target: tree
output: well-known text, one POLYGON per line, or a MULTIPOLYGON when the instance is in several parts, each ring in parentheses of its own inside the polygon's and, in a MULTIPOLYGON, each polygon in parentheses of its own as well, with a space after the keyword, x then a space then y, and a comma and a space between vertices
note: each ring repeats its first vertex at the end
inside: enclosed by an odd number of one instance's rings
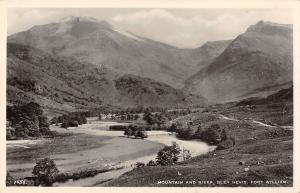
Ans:
POLYGON ((57 125, 58 123, 59 122, 57 117, 53 117, 50 121, 50 124, 54 124, 57 125))
POLYGON ((183 153, 182 151, 183 156, 183 160, 186 160, 191 159, 192 156, 191 155, 190 150, 186 149, 183 149, 183 153))
MULTIPOLYGON (((26 104, 17 106, 8 106, 7 109, 7 118, 10 122, 11 124, 10 126, 15 129, 13 133, 10 134, 14 135, 20 138, 34 137, 38 137, 42 134, 44 134, 39 131, 41 128, 49 128, 49 122, 47 118, 48 117, 43 116, 43 110, 42 108, 39 104, 32 102, 26 104)), ((47 132, 48 135, 52 132, 47 132)), ((15 136, 10 136, 13 137, 15 136)))
POLYGON ((34 166, 32 174, 38 179, 36 183, 38 184, 36 185, 50 186, 54 183, 56 178, 59 173, 59 171, 56 166, 56 165, 52 159, 48 158, 44 158, 36 163, 36 165, 34 166))
POLYGON ((134 115, 134 120, 137 120, 141 117, 137 114, 134 115))
POLYGON ((151 160, 147 163, 147 166, 156 166, 157 165, 155 161, 151 160))
POLYGON ((226 132, 222 130, 224 130, 225 129, 221 129, 219 125, 215 124, 212 125, 202 133, 202 138, 203 140, 212 144, 217 144, 221 142, 221 141, 223 141, 221 140, 226 138, 226 132))
POLYGON ((136 130, 134 134, 135 138, 141 137, 139 138, 143 139, 148 137, 148 136, 146 131, 144 130, 138 129, 140 130, 136 130))
POLYGON ((128 138, 132 135, 132 131, 131 128, 127 128, 126 130, 125 128, 124 135, 127 135, 128 137, 128 138))
POLYGON ((78 121, 72 120, 74 121, 70 121, 69 124, 70 127, 78 127, 79 124, 78 121))
POLYGON ((45 116, 40 116, 39 119, 39 128, 49 128, 50 124, 48 118, 45 116))
POLYGON ((158 121, 155 120, 155 116, 154 116, 148 111, 146 112, 145 113, 143 117, 143 120, 147 122, 147 124, 152 125, 156 123, 158 121))
POLYGON ((163 165, 161 166, 171 165, 175 163, 177 163, 181 151, 179 146, 176 142, 172 142, 174 143, 170 146, 166 146, 158 152, 156 159, 157 166, 158 165, 163 165))
POLYGON ((69 122, 70 121, 66 120, 61 124, 61 127, 67 129, 69 126, 69 122))

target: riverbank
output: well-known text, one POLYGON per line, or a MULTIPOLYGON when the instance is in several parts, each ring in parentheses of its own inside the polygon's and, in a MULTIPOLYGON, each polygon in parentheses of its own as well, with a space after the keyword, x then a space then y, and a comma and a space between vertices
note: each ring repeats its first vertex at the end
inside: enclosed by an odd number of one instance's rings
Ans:
POLYGON ((37 140, 7 141, 7 171, 15 178, 19 178, 31 176, 31 173, 36 161, 45 157, 49 157, 55 161, 58 169, 62 172, 69 172, 71 173, 76 171, 96 168, 99 169, 119 164, 121 162, 155 153, 164 146, 162 144, 156 143, 150 141, 129 139, 125 137, 101 135, 93 135, 71 131, 74 129, 67 130, 56 127, 52 127, 53 130, 59 130, 66 135, 56 138, 44 140, 37 140))
POLYGON ((125 167, 121 169, 99 174, 93 177, 74 181, 70 180, 62 183, 55 183, 54 186, 90 186, 101 185, 109 180, 114 179, 124 173, 133 169, 136 162, 141 162, 146 163, 155 159, 157 152, 165 145, 171 145, 173 141, 177 143, 182 147, 191 151, 192 156, 200 155, 213 150, 215 148, 209 146, 202 142, 196 141, 186 141, 177 139, 174 135, 164 131, 148 131, 149 138, 143 140, 141 139, 127 138, 122 131, 112 131, 108 130, 110 125, 121 124, 129 124, 94 120, 88 120, 88 124, 73 128, 64 129, 57 126, 51 126, 51 130, 59 133, 63 136, 57 138, 44 140, 37 140, 7 141, 7 169, 13 177, 17 178, 30 176, 33 168, 37 160, 45 157, 49 157, 54 160, 58 168, 62 172, 67 172, 71 173, 76 171, 91 169, 98 169, 110 167, 125 167))

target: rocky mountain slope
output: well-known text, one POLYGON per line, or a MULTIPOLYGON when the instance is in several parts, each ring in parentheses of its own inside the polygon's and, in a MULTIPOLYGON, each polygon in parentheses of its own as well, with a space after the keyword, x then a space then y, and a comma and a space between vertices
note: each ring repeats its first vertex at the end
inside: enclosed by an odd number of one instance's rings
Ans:
POLYGON ((51 54, 62 56, 71 56, 82 62, 86 62, 107 68, 122 74, 132 74, 153 79, 170 85, 176 88, 181 88, 186 78, 192 75, 197 69, 198 57, 191 57, 192 54, 196 54, 197 50, 194 52, 181 49, 159 42, 137 36, 131 33, 117 28, 104 21, 99 21, 93 18, 77 17, 72 17, 59 22, 45 25, 35 26, 26 31, 15 34, 8 37, 8 41, 14 43, 22 44, 37 48, 51 54))
POLYGON ((204 44, 200 47, 192 50, 191 52, 191 56, 193 59, 198 61, 197 65, 199 68, 199 70, 205 67, 214 61, 215 57, 216 58, 225 50, 232 40, 224 40, 220 41, 209 41, 204 44))
POLYGON ((159 106, 164 107, 171 106, 173 107, 190 105, 193 101, 196 105, 205 103, 205 99, 197 96, 186 94, 163 83, 133 75, 125 75, 119 74, 112 70, 85 62, 81 62, 71 57, 58 57, 40 50, 19 44, 9 43, 7 49, 7 102, 12 104, 35 101, 42 105, 52 112, 71 111, 75 109, 85 109, 98 107, 104 104, 127 107, 139 105, 148 106, 159 106))
POLYGON ((223 53, 216 58, 213 62, 188 79, 186 83, 185 89, 194 93, 202 95, 212 101, 224 101, 233 100, 255 96, 267 95, 280 89, 291 85, 293 77, 293 47, 292 26, 260 21, 255 25, 249 27, 246 32, 240 35, 230 43, 223 53))

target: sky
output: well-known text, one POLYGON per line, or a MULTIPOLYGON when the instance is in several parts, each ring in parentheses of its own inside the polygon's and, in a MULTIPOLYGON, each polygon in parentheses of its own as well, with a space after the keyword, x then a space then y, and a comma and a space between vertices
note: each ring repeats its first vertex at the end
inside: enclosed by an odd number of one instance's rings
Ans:
POLYGON ((260 20, 286 24, 293 24, 293 18, 292 11, 288 9, 207 9, 130 9, 124 8, 120 9, 104 8, 99 9, 93 8, 89 9, 85 8, 75 8, 71 9, 59 8, 52 9, 48 8, 9 8, 8 13, 7 30, 9 35, 22 31, 27 30, 33 26, 51 23, 60 21, 64 18, 72 16, 78 16, 93 17, 99 20, 104 20, 119 28, 141 36, 182 48, 193 48, 198 47, 209 41, 234 39, 235 37, 244 32, 251 25, 255 24, 260 20))

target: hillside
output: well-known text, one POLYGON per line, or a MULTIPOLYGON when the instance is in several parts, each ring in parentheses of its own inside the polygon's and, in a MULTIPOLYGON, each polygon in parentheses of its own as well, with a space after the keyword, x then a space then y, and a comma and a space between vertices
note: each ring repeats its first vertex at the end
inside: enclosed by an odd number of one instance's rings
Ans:
POLYGON ((37 48, 51 54, 62 56, 70 56, 75 58, 81 62, 86 62, 112 70, 119 74, 131 74, 143 77, 147 77, 170 85, 176 88, 181 88, 186 78, 192 75, 198 69, 197 65, 198 61, 191 56, 192 52, 184 49, 180 49, 163 43, 140 37, 136 35, 113 26, 104 21, 99 21, 95 19, 82 17, 71 17, 60 22, 37 26, 34 26, 26 31, 15 34, 8 37, 8 42, 22 44, 37 48))
POLYGON ((106 104, 125 107, 143 104, 143 106, 161 106, 163 107, 170 106, 174 107, 191 104, 191 100, 195 99, 200 105, 206 101, 202 98, 186 94, 167 85, 152 80, 130 75, 122 76, 111 70, 106 68, 93 65, 86 62, 82 62, 70 57, 60 57, 49 54, 37 49, 22 45, 9 43, 7 49, 7 102, 13 104, 32 101, 35 101, 44 106, 49 111, 53 113, 65 111, 72 111, 76 109, 82 109, 95 108, 106 104))
POLYGON ((230 101, 249 97, 250 96, 266 96, 283 88, 290 87, 293 77, 293 49, 292 26, 260 21, 255 25, 249 27, 246 32, 240 35, 230 43, 223 53, 218 56, 213 62, 201 70, 186 81, 185 89, 195 94, 200 94, 212 101, 230 101))
POLYGON ((293 186, 293 180, 293 87, 281 90, 265 98, 255 99, 250 99, 257 102, 249 103, 245 100, 238 103, 231 103, 215 105, 208 107, 204 112, 198 113, 193 113, 179 118, 175 121, 184 124, 192 122, 191 129, 200 127, 203 128, 216 124, 225 129, 227 133, 235 138, 235 146, 221 150, 215 150, 204 155, 196 156, 191 159, 174 165, 164 166, 148 166, 140 168, 136 168, 105 184, 107 186, 155 186, 159 187, 166 186, 174 187, 174 186, 233 187, 264 187, 293 186), (174 181, 195 181, 195 183, 184 184, 175 184, 174 181), (258 182, 253 184, 253 180, 258 182))
POLYGON ((232 40, 223 40, 221 41, 209 41, 202 45, 201 47, 193 49, 191 53, 191 57, 198 62, 197 65, 199 68, 199 70, 205 67, 214 61, 215 57, 216 58, 225 50, 232 40))
POLYGON ((166 84, 155 81, 148 78, 143 78, 133 75, 128 74, 123 76, 116 79, 115 84, 116 89, 119 93, 119 99, 120 103, 127 104, 130 106, 137 106, 135 105, 144 106, 158 106, 157 102, 159 102, 159 106, 187 107, 188 105, 199 104, 205 104, 206 100, 202 97, 196 95, 188 94, 183 93, 181 90, 177 90, 166 84))

